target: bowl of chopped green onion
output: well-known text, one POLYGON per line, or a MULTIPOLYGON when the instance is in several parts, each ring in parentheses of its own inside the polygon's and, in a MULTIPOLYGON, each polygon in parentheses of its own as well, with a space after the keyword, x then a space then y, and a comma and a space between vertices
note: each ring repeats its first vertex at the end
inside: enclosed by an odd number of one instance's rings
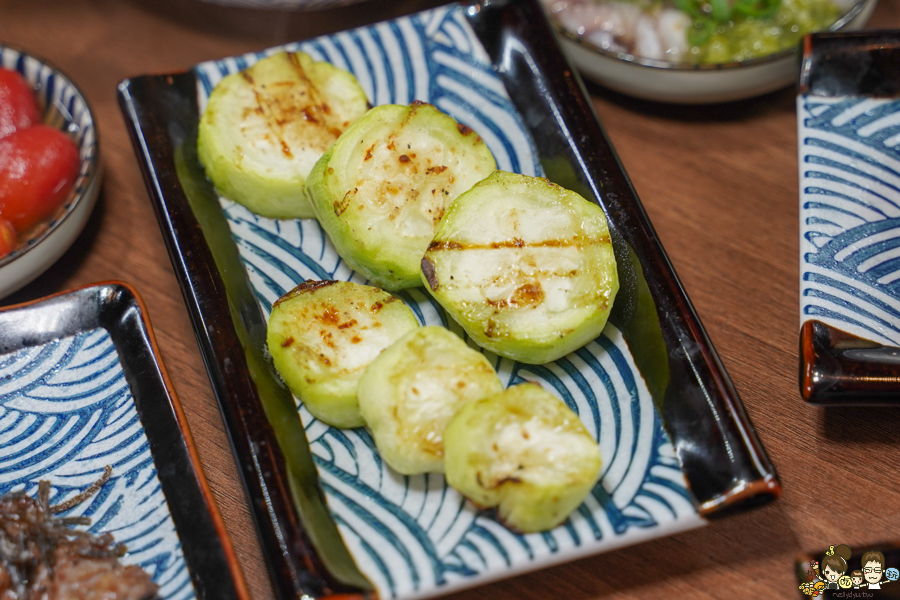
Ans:
POLYGON ((799 46, 804 36, 812 32, 860 29, 869 18, 878 0, 542 0, 565 51, 584 76, 613 90, 649 100, 689 104, 723 102, 753 97, 791 85, 797 81, 799 46))

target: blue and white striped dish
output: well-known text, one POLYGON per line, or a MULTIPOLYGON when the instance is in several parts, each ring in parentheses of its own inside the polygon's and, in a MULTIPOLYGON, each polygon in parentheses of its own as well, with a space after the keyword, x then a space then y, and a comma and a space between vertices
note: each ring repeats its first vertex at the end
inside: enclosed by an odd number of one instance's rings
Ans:
POLYGON ((801 224, 801 324, 814 319, 860 337, 890 346, 900 346, 900 100, 852 97, 834 98, 803 95, 798 97, 801 224))
POLYGON ((60 514, 86 516, 91 519, 90 532, 108 532, 129 549, 121 562, 138 565, 148 571, 159 586, 162 600, 188 600, 196 597, 174 525, 158 479, 148 442, 118 355, 107 330, 97 329, 70 337, 0 355, 0 494, 21 490, 35 498, 40 480, 52 483, 50 502, 53 506, 84 491, 103 474, 105 466, 112 467, 112 476, 95 496, 60 514))
POLYGON ((78 177, 67 199, 46 224, 36 227, 28 239, 20 241, 20 246, 10 254, 0 258, 0 298, 15 291, 38 276, 56 261, 74 241, 82 230, 93 208, 100 188, 101 166, 99 159, 99 146, 93 116, 84 96, 69 78, 53 66, 18 49, 0 44, 0 68, 18 71, 34 87, 38 102, 44 111, 44 124, 65 131, 78 147, 81 161, 78 177))
MULTIPOLYGON (((382 462, 366 429, 338 430, 314 419, 298 401, 298 409, 312 448, 329 508, 357 565, 374 584, 381 598, 424 598, 698 526, 703 522, 694 507, 681 469, 646 386, 619 331, 610 325, 600 338, 561 360, 542 366, 523 365, 487 353, 505 385, 536 380, 566 401, 600 442, 604 460, 602 479, 587 500, 562 526, 542 534, 517 535, 474 507, 447 485, 441 475, 399 476, 382 462)), ((487 55, 458 6, 450 6, 379 24, 284 47, 302 51, 355 73, 373 105, 428 101, 479 133, 494 154, 500 169, 533 175, 542 173, 533 144, 501 81, 492 73, 487 55)), ((315 220, 273 220, 259 217, 223 197, 221 203, 257 297, 266 315, 276 299, 305 279, 365 280, 347 267, 315 220)), ((221 79, 282 48, 197 65, 201 111, 210 92, 221 79)), ((424 324, 443 325, 463 337, 466 335, 422 288, 399 293, 424 324)))

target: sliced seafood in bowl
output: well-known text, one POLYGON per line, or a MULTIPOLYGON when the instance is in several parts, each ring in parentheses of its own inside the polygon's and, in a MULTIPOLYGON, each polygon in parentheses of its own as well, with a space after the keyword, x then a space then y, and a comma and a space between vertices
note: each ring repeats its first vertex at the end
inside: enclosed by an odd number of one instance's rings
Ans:
POLYGON ((797 48, 804 35, 816 31, 854 30, 863 26, 873 11, 877 0, 677 0, 651 1, 542 0, 564 50, 584 76, 616 91, 651 100, 680 103, 704 103, 736 100, 764 94, 790 85, 796 81, 797 48))

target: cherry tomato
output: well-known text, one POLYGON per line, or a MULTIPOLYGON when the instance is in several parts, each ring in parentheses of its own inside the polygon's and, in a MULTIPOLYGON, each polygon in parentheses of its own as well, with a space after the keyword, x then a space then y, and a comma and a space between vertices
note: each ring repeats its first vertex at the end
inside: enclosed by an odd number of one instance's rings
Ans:
POLYGON ((41 113, 34 95, 34 90, 16 70, 0 69, 0 139, 16 131, 40 123, 41 119, 41 113))
POLYGON ((0 217, 0 259, 13 251, 17 244, 17 236, 15 230, 10 222, 0 217))
POLYGON ((0 217, 9 221, 20 234, 52 215, 56 208, 66 199, 77 177, 79 165, 78 150, 73 141, 60 131, 44 125, 37 125, 0 138, 0 217))

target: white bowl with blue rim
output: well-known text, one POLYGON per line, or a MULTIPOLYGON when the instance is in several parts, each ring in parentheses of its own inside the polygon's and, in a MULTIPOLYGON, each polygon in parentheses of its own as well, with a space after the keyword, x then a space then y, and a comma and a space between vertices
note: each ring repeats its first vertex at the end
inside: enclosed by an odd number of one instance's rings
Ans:
POLYGON ((68 197, 51 217, 32 232, 28 238, 19 240, 17 248, 7 256, 0 258, 0 299, 13 293, 36 278, 60 258, 73 243, 83 229, 94 206, 99 192, 101 176, 98 139, 93 115, 83 94, 69 78, 54 66, 19 49, 0 44, 0 67, 18 71, 34 87, 36 96, 43 111, 43 123, 65 131, 77 145, 80 157, 79 172, 74 186, 68 197))
MULTIPOLYGON (((699 104, 731 101, 754 97, 793 85, 797 82, 798 48, 792 48, 746 61, 716 64, 690 64, 647 59, 627 53, 608 50, 563 27, 557 19, 550 15, 562 47, 569 59, 584 77, 618 92, 648 100, 685 104, 699 104)), ((877 0, 857 0, 829 29, 829 31, 850 31, 859 29, 865 25, 877 4, 877 0)))

